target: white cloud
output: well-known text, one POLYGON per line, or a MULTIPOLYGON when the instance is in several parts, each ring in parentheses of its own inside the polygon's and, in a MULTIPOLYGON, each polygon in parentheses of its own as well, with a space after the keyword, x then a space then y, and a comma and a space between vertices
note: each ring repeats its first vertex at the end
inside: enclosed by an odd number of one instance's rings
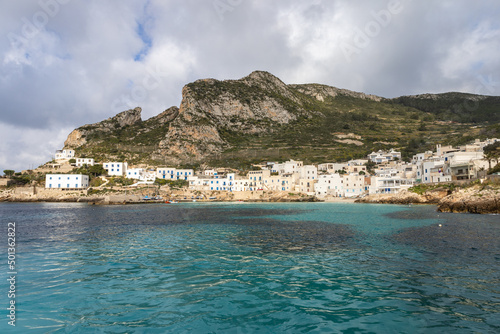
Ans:
POLYGON ((51 160, 56 150, 61 148, 67 136, 72 129, 68 127, 62 128, 37 129, 13 126, 8 124, 0 123, 0 153, 0 172, 6 169, 13 169, 17 171, 33 168, 35 168, 44 163, 51 160))

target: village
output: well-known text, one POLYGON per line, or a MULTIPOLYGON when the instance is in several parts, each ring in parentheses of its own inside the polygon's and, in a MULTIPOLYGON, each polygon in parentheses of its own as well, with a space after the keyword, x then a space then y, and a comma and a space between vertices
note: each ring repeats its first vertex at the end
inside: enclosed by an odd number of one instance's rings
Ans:
MULTIPOLYGON (((486 178, 487 172, 491 167, 492 159, 485 156, 483 149, 500 141, 500 139, 477 140, 464 146, 456 147, 437 145, 435 151, 428 151, 414 155, 410 162, 403 162, 400 152, 393 150, 372 152, 364 159, 353 160, 342 163, 324 163, 316 165, 304 165, 303 161, 267 162, 256 165, 243 176, 239 171, 226 168, 213 168, 196 171, 192 169, 180 169, 169 167, 146 167, 130 166, 125 162, 114 161, 102 162, 102 166, 107 175, 101 177, 103 184, 115 177, 129 180, 125 187, 130 189, 157 184, 161 185, 167 182, 180 181, 184 188, 192 193, 229 194, 240 194, 236 198, 245 199, 244 194, 273 193, 299 194, 303 196, 313 196, 320 200, 331 198, 358 198, 375 194, 395 194, 419 184, 463 183, 486 178)), ((70 149, 56 150, 53 161, 44 166, 54 171, 45 174, 45 190, 65 192, 63 191, 87 190, 91 188, 90 175, 74 173, 75 168, 98 165, 93 158, 82 158, 75 156, 75 151, 70 149), (64 172, 70 169, 72 173, 64 172)))

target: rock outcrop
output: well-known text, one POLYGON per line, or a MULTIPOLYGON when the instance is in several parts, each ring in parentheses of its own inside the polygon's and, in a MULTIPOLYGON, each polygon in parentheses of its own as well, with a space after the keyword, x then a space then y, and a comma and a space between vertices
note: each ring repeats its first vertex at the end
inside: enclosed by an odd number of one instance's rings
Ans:
POLYGON ((463 188, 459 188, 452 191, 446 188, 439 188, 428 191, 420 195, 409 191, 403 191, 397 194, 392 195, 380 194, 371 195, 356 201, 360 203, 404 204, 437 204, 440 212, 468 213, 489 214, 500 214, 500 189, 498 186, 484 185, 477 185, 471 187, 463 188))
POLYGON ((270 131, 270 124, 277 126, 288 123, 296 119, 298 114, 307 112, 302 109, 290 111, 282 100, 289 101, 293 104, 299 104, 299 100, 283 82, 271 74, 264 72, 255 72, 240 80, 234 80, 220 81, 212 79, 199 80, 183 88, 183 96, 178 117, 171 123, 170 128, 164 139, 159 144, 159 149, 155 154, 162 156, 177 157, 177 162, 189 160, 199 161, 208 155, 219 153, 232 145, 222 136, 221 132, 230 131, 239 135, 252 134, 257 134, 270 131), (267 94, 272 91, 281 98, 274 98, 267 94))
POLYGON ((450 190, 443 188, 438 188, 426 192, 421 195, 410 191, 404 190, 396 194, 375 194, 367 196, 356 201, 362 203, 370 203, 393 204, 437 204, 444 198, 450 194, 450 190))
POLYGON ((322 102, 328 97, 334 98, 340 95, 348 96, 361 99, 365 99, 380 102, 383 98, 378 96, 342 89, 337 88, 324 85, 316 84, 303 84, 299 85, 295 84, 289 86, 302 93, 313 97, 322 102))
POLYGON ((495 187, 487 186, 483 188, 482 186, 476 186, 472 188, 461 189, 444 198, 439 202, 438 211, 443 212, 467 213, 490 214, 500 214, 500 189, 495 187))
POLYGON ((76 129, 71 132, 64 144, 64 148, 77 148, 87 143, 87 138, 97 133, 110 133, 117 129, 137 124, 142 122, 141 115, 142 109, 139 107, 125 111, 124 111, 101 122, 86 125, 76 129))

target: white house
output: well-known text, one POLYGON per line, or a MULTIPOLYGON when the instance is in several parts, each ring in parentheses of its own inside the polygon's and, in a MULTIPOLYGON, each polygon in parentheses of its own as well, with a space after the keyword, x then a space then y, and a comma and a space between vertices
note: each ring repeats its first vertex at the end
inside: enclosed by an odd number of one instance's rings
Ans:
POLYGON ((153 170, 147 170, 143 168, 127 168, 126 174, 126 178, 139 180, 140 181, 145 181, 151 183, 155 182, 156 176, 156 172, 153 170))
POLYGON ((391 151, 384 151, 380 150, 376 152, 372 152, 372 153, 368 155, 368 159, 375 163, 379 164, 390 161, 397 160, 397 161, 401 160, 401 152, 396 151, 392 149, 391 151))
POLYGON ((76 164, 75 162, 76 167, 81 167, 85 165, 92 166, 94 166, 94 162, 95 163, 93 158, 76 158, 76 164))
POLYGON ((57 150, 55 154, 55 160, 65 160, 69 159, 74 158, 75 154, 74 150, 57 150))
POLYGON ((417 164, 418 168, 417 173, 417 181, 420 180, 420 182, 424 183, 443 182, 444 180, 438 181, 438 178, 444 177, 445 173, 445 158, 435 158, 432 160, 427 160, 417 164))
POLYGON ((369 190, 370 194, 379 193, 383 193, 394 194, 400 192, 401 190, 408 189, 413 186, 414 182, 412 180, 396 177, 371 177, 371 184, 369 190))
POLYGON ((484 153, 481 151, 466 151, 464 152, 455 152, 444 155, 444 159, 447 168, 447 172, 450 176, 452 180, 465 180, 477 178, 478 171, 482 169, 488 169, 488 162, 484 158, 484 153))
POLYGON ((288 173, 290 174, 285 174, 281 175, 282 177, 282 186, 281 191, 293 191, 296 189, 296 185, 298 182, 299 178, 299 174, 297 173, 288 173))
POLYGON ((263 190, 264 179, 266 179, 270 177, 271 171, 269 170, 260 170, 256 171, 250 171, 247 173, 247 177, 249 181, 249 190, 253 191, 256 190, 263 190))
POLYGON ((103 168, 106 170, 108 175, 111 176, 122 176, 126 175, 126 171, 128 166, 126 162, 108 162, 103 164, 103 168))
POLYGON ((274 164, 271 170, 271 172, 275 173, 284 174, 294 173, 298 173, 300 168, 303 167, 303 162, 301 161, 290 160, 280 164, 274 164))
POLYGON ((168 168, 157 168, 156 173, 156 178, 160 179, 171 180, 188 180, 188 178, 194 176, 194 170, 192 169, 179 169, 167 167, 168 168))
POLYGON ((316 166, 312 165, 305 165, 299 169, 301 179, 313 180, 317 179, 317 173, 318 171, 316 166))
POLYGON ((354 173, 352 174, 343 175, 343 182, 345 197, 353 197, 362 195, 362 194, 369 189, 365 185, 365 178, 363 175, 359 175, 359 174, 354 173))
MULTIPOLYGON (((235 191, 235 173, 229 173, 223 177, 209 177, 199 178, 198 176, 194 176, 188 177, 189 187, 190 190, 194 190, 226 191, 235 191)), ((240 181, 237 186, 244 185, 240 181)), ((238 189, 239 192, 243 190, 238 189)), ((245 181, 248 183, 248 180, 245 181)))
POLYGON ((317 181, 315 185, 315 192, 317 197, 323 197, 327 196, 342 197, 344 196, 343 185, 343 180, 340 174, 324 174, 318 176, 317 181))
POLYGON ((265 177, 263 180, 263 188, 264 190, 277 191, 281 191, 282 187, 283 175, 270 175, 269 177, 265 177))
POLYGON ((87 189, 89 186, 89 176, 81 174, 47 174, 46 179, 45 188, 50 189, 62 189, 66 190, 71 189, 87 189))

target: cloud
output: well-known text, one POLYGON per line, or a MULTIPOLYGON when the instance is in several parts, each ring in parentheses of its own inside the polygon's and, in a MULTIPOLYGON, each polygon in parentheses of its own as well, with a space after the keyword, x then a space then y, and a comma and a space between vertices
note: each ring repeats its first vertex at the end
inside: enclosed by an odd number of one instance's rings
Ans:
POLYGON ((342 1, 256 0, 166 1, 154 0, 105 2, 96 0, 85 1, 57 0, 6 1, 0 16, 0 96, 2 102, 0 144, 1 151, 0 170, 14 166, 19 169, 50 160, 51 152, 62 147, 65 137, 73 128, 110 117, 122 110, 141 105, 144 119, 153 116, 171 106, 180 104, 182 86, 200 78, 234 79, 242 77, 257 69, 269 71, 288 83, 315 82, 388 97, 429 92, 463 91, 499 96, 500 64, 496 59, 500 51, 499 2, 491 0, 472 3, 465 1, 420 2, 408 0, 342 1))

